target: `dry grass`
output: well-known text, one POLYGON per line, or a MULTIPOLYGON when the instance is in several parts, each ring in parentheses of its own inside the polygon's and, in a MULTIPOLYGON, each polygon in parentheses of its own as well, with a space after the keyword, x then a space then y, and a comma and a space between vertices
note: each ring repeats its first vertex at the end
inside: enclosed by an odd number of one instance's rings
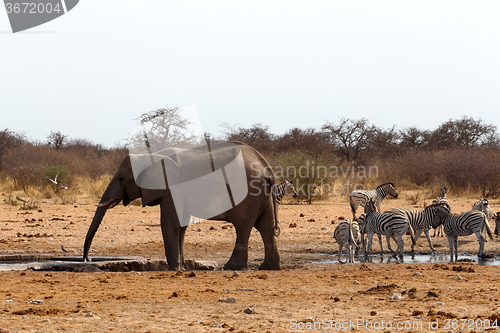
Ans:
POLYGON ((112 176, 103 176, 96 180, 91 179, 90 177, 74 177, 71 183, 67 185, 68 189, 59 189, 59 187, 50 185, 29 186, 24 190, 15 190, 14 182, 7 177, 0 181, 0 190, 3 195, 5 203, 14 206, 19 206, 37 208, 42 200, 51 200, 53 204, 70 205, 74 204, 79 200, 86 202, 94 202, 99 200, 107 187, 112 176), (30 202, 29 205, 20 201, 15 198, 18 197, 30 202))

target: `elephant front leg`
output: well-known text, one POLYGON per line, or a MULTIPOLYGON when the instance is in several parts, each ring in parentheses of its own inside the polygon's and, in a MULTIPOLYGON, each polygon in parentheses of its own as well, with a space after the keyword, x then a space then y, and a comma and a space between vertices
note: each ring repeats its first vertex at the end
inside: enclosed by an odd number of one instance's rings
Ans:
POLYGON ((184 236, 186 231, 186 227, 181 227, 174 207, 168 205, 168 198, 163 198, 161 202, 161 229, 164 243, 165 253, 168 264, 168 270, 176 271, 181 270, 183 263, 181 256, 183 256, 183 244, 184 236))

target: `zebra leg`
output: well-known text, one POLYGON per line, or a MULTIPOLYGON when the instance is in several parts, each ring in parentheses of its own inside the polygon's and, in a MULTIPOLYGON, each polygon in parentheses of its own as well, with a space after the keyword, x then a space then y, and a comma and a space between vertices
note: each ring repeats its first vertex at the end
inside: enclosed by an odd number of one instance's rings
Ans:
POLYGON ((390 241, 390 236, 388 235, 386 235, 387 244, 389 252, 394 252, 394 251, 391 246, 390 241))
POLYGON ((448 239, 450 250, 450 254, 451 258, 450 261, 453 262, 453 252, 454 238, 453 236, 449 236, 447 237, 448 239))
POLYGON ((402 235, 398 235, 397 238, 396 243, 397 241, 397 247, 395 252, 393 255, 393 257, 403 257, 404 247, 404 242, 402 238, 402 235))
POLYGON ((348 241, 345 245, 346 249, 346 263, 348 263, 352 262, 351 259, 351 247, 348 241))
POLYGON ((381 251, 381 255, 383 255, 384 252, 383 249, 382 235, 380 234, 378 234, 379 242, 381 251))
MULTIPOLYGON (((433 246, 430 237, 429 229, 425 230, 424 229, 424 233, 426 237, 430 247, 433 252, 437 251, 436 250, 433 246)), ((417 240, 420 234, 420 231, 417 236, 416 234, 416 240, 417 240)), ((412 246, 412 253, 413 251, 413 244, 412 246)))
POLYGON ((343 243, 342 242, 338 242, 339 247, 338 254, 338 262, 341 263, 342 263, 341 258, 342 251, 343 247, 343 243))
POLYGON ((365 252, 365 256, 367 256, 371 251, 372 239, 374 234, 372 233, 368 233, 367 236, 368 241, 367 248, 365 252))
POLYGON ((455 255, 455 261, 458 261, 458 236, 455 236, 454 239, 455 255))
POLYGON ((478 240, 479 244, 479 250, 478 257, 482 257, 483 255, 484 250, 484 246, 485 240, 481 233, 476 231, 477 232, 474 232, 478 240))

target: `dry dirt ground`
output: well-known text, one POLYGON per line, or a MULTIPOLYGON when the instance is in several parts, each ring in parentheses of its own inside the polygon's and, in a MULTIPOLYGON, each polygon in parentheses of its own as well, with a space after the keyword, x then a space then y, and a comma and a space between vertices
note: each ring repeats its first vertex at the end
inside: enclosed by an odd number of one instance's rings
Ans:
MULTIPOLYGON (((500 324, 499 266, 482 266, 475 263, 398 263, 394 262, 341 264, 336 263, 337 244, 332 239, 334 229, 341 217, 351 217, 347 199, 342 197, 311 205, 282 205, 280 209, 281 231, 278 241, 283 271, 256 271, 263 257, 263 244, 257 232, 253 232, 249 248, 249 268, 235 276, 233 271, 85 273, 27 271, 0 272, 0 332, 284 332, 307 331, 394 332, 473 332, 496 331, 494 324, 500 324), (390 300, 392 293, 401 293, 401 300, 390 300), (313 262, 321 259, 333 259, 327 263, 313 262), (234 302, 220 302, 233 296, 234 302)), ((30 255, 45 254, 81 256, 84 239, 94 212, 93 200, 81 198, 73 205, 61 205, 48 199, 36 210, 25 210, 5 204, 0 196, 0 255, 19 254, 30 255), (63 254, 61 244, 70 252, 63 254)), ((93 242, 91 255, 123 256, 138 255, 148 258, 164 258, 159 219, 159 209, 155 207, 118 206, 108 212, 93 242)), ((235 230, 225 222, 207 221, 189 226, 185 246, 186 258, 215 261, 221 266, 229 259, 235 240, 235 230)), ((459 239, 459 251, 476 254, 479 247, 474 235, 459 239)), ((474 199, 449 199, 455 213, 469 210, 474 199)), ((383 201, 382 209, 394 207, 414 208, 400 193, 400 199, 383 201)), ((437 237, 432 239, 439 252, 448 255, 449 248, 446 238, 437 237)), ((500 242, 496 239, 486 243, 486 253, 500 254, 500 242)), ((418 240, 416 253, 430 253, 425 237, 418 240)), ((491 204, 495 211, 500 210, 500 203, 492 199, 491 204)), ((378 242, 373 243, 373 256, 377 258, 378 242)), ((405 238, 407 253, 410 242, 405 238)))

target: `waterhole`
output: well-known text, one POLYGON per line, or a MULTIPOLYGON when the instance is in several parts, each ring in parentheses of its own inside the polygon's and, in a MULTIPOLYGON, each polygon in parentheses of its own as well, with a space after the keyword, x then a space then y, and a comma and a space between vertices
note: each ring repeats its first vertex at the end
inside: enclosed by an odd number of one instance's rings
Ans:
POLYGON ((34 256, 25 255, 21 256, 0 256, 0 271, 20 271, 24 270, 53 271, 93 272, 104 271, 120 272, 137 271, 163 271, 167 270, 167 265, 166 260, 156 259, 149 259, 141 257, 118 257, 100 256, 92 257, 90 262, 84 262, 82 256, 74 257, 57 257, 45 255, 38 255, 34 256))
MULTIPOLYGON (((402 259, 393 257, 391 253, 382 255, 378 254, 371 254, 367 256, 360 255, 355 257, 354 262, 363 263, 387 263, 391 262, 394 263, 398 262, 403 263, 446 263, 450 262, 450 255, 441 253, 417 254, 413 255, 409 254, 404 254, 402 259)), ((458 262, 467 262, 476 263, 480 265, 484 265, 493 266, 500 265, 500 258, 497 256, 489 256, 484 258, 480 258, 476 255, 464 253, 458 253, 458 262)), ((330 254, 326 254, 316 253, 323 258, 317 260, 313 260, 314 263, 334 263, 338 262, 338 253, 330 254)), ((342 261, 347 260, 344 253, 341 258, 342 261)))

